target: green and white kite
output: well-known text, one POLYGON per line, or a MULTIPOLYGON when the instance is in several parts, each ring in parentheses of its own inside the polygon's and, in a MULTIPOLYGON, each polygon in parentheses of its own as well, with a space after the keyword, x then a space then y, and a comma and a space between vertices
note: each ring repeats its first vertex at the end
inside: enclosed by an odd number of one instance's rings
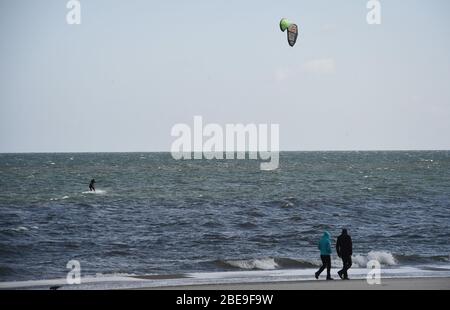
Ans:
POLYGON ((297 40, 298 34, 298 26, 294 23, 285 18, 282 18, 280 22, 280 28, 282 32, 285 32, 287 29, 287 38, 290 46, 293 47, 295 44, 297 40))

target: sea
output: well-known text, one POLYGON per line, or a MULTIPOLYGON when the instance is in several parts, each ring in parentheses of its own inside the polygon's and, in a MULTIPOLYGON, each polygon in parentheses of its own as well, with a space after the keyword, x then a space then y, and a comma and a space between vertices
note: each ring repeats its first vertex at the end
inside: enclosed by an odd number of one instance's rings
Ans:
MULTIPOLYGON (((342 229, 346 227, 353 240, 353 266, 350 277, 366 277, 368 262, 377 260, 385 276, 450 276, 450 151, 354 151, 350 152, 281 152, 279 169, 262 172, 259 160, 176 160, 168 153, 42 153, 0 154, 0 288, 44 288, 57 283, 66 288, 68 275, 73 270, 75 261, 85 288, 165 286, 181 283, 209 283, 312 279, 320 261, 317 244, 324 231, 330 231, 333 246, 342 229), (93 177, 96 181, 96 192, 90 192, 88 186, 93 177)), ((333 248, 333 276, 342 264, 333 248)))

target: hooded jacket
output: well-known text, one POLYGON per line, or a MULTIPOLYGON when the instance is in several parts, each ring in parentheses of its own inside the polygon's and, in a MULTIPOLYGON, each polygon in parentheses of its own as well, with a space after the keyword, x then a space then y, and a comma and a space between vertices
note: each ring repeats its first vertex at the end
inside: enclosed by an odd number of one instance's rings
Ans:
POLYGON ((331 237, 329 232, 325 231, 322 237, 319 242, 319 246, 318 247, 320 251, 320 255, 331 255, 331 237))
POLYGON ((337 239, 336 246, 336 250, 339 257, 344 257, 353 255, 352 254, 352 240, 350 236, 348 234, 346 229, 343 229, 342 233, 337 239))

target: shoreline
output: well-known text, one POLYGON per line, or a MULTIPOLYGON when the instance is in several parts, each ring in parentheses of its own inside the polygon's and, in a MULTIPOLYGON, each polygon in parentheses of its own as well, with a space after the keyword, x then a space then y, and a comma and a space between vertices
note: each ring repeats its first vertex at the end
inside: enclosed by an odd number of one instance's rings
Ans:
POLYGON ((249 277, 238 276, 228 273, 155 275, 141 276, 131 276, 82 277, 80 284, 67 284, 66 279, 56 279, 29 281, 0 282, 0 290, 47 290, 51 289, 66 290, 245 290, 365 290, 450 290, 450 274, 446 272, 423 275, 401 275, 391 276, 387 275, 381 276, 381 284, 368 284, 365 277, 359 276, 351 277, 351 280, 342 280, 337 277, 332 281, 328 281, 323 278, 319 279, 298 277, 263 277, 259 276, 249 277))
POLYGON ((335 281, 326 281, 324 273, 317 281, 314 277, 315 268, 299 269, 277 269, 265 270, 194 272, 163 274, 101 274, 81 276, 79 284, 68 284, 66 278, 50 278, 39 280, 32 280, 0 282, 0 289, 37 290, 47 290, 51 289, 66 290, 140 290, 144 289, 161 290, 169 289, 186 290, 295 290, 322 289, 329 290, 390 289, 450 289, 450 265, 429 265, 384 267, 372 275, 381 278, 381 285, 368 285, 366 278, 371 269, 365 268, 350 268, 349 273, 350 281, 344 281, 338 278, 336 267, 331 270, 335 281))
POLYGON ((261 283, 242 283, 190 285, 159 287, 140 288, 140 290, 242 290, 246 291, 255 290, 450 290, 450 277, 434 277, 432 278, 392 278, 382 279, 380 284, 369 285, 366 280, 360 280, 362 279, 344 281, 339 279, 332 281, 321 280, 289 281, 285 281, 261 283))

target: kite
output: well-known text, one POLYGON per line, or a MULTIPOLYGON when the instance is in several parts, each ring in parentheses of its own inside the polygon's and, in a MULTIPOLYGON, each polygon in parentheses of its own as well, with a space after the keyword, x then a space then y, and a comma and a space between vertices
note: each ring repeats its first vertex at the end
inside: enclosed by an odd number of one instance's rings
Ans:
POLYGON ((287 37, 289 45, 292 47, 294 46, 297 40, 298 34, 298 26, 294 23, 285 18, 282 18, 280 22, 280 28, 282 32, 285 32, 287 29, 287 37))

